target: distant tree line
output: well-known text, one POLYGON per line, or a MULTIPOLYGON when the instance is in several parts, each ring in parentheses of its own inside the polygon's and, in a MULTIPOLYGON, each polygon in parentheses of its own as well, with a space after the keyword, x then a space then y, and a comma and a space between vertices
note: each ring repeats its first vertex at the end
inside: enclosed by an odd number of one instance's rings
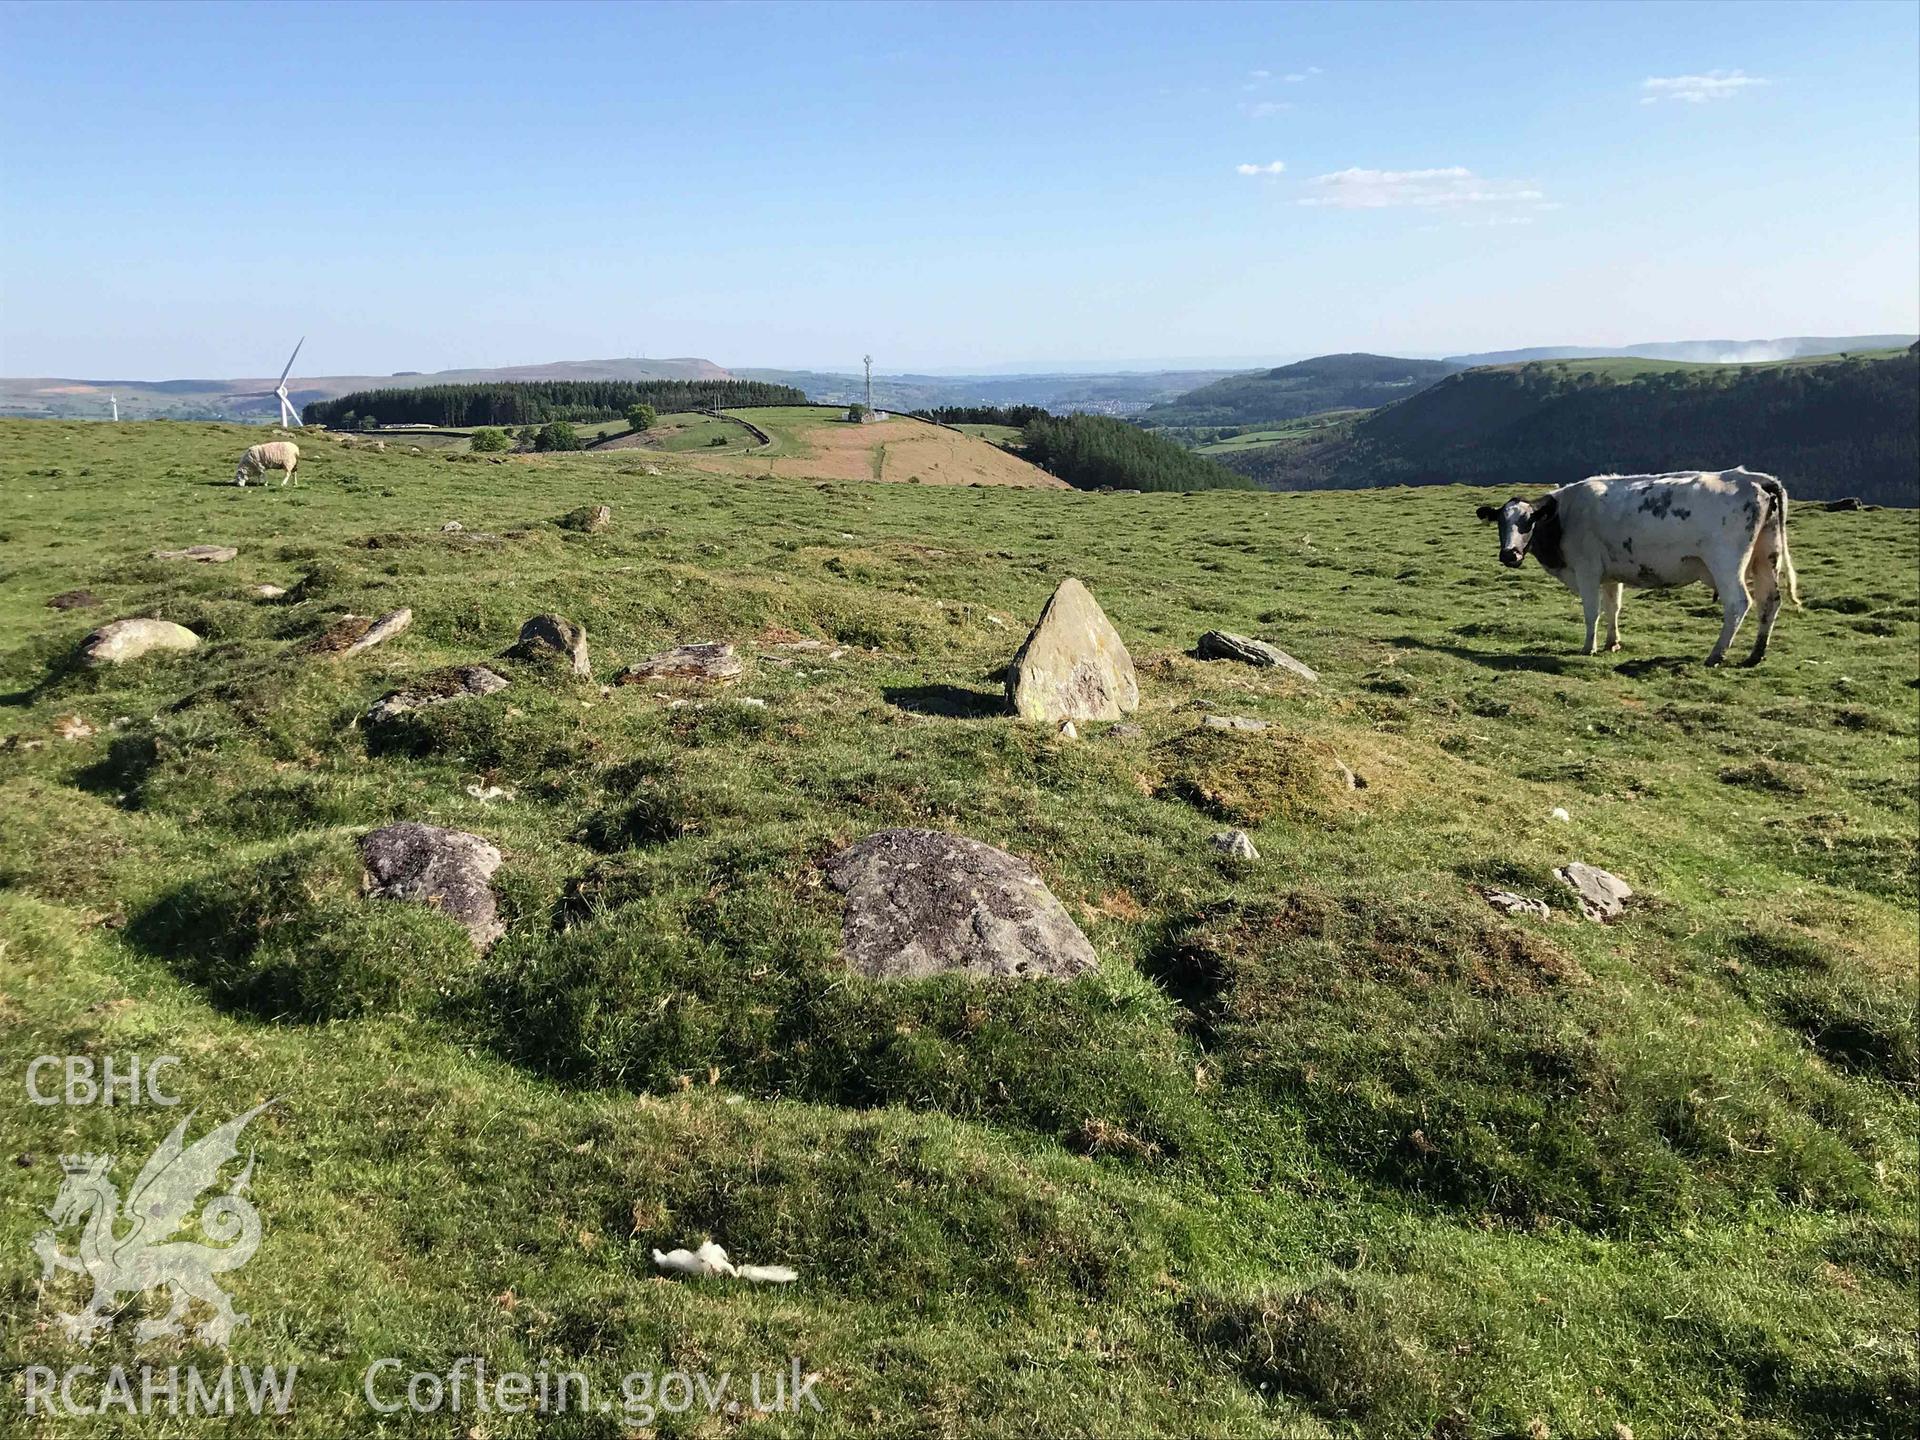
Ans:
POLYGON ((553 421, 590 422, 622 418, 639 405, 651 406, 658 413, 728 407, 806 404, 806 394, 791 386, 758 381, 724 380, 682 380, 636 381, 607 380, 473 383, 362 391, 305 406, 304 421, 342 429, 359 416, 377 413, 382 424, 425 424, 454 427, 544 424, 553 421))
POLYGON ((1827 362, 1685 367, 1637 372, 1570 362, 1544 362, 1463 372, 1429 389, 1313 438, 1226 454, 1222 462, 1276 490, 1458 483, 1530 489, 1557 486, 1597 473, 1641 473, 1744 465, 1779 476, 1796 499, 1853 497, 1896 506, 1920 505, 1920 357, 1910 350, 1891 357, 1850 357, 1827 362))
POLYGON ((1038 419, 1047 418, 1050 413, 1045 407, 1031 404, 1015 404, 1007 406, 985 405, 926 408, 913 410, 909 413, 916 418, 948 425, 971 424, 1003 425, 1020 428, 1038 419))
POLYGON ((1255 488, 1254 482, 1184 448, 1167 439, 1111 417, 1077 413, 1060 417, 1040 414, 1023 427, 1019 450, 1025 459, 1079 489, 1109 488, 1148 491, 1193 491, 1223 488, 1255 488))

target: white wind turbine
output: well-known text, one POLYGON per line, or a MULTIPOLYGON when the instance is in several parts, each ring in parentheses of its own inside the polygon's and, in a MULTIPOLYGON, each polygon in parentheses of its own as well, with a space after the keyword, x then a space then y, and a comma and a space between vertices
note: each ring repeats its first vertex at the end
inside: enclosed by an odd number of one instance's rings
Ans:
POLYGON ((290 402, 286 382, 292 366, 304 342, 304 337, 301 337, 287 363, 273 393, 278 398, 281 412, 281 425, 290 428, 301 427, 302 423, 297 412, 290 402))

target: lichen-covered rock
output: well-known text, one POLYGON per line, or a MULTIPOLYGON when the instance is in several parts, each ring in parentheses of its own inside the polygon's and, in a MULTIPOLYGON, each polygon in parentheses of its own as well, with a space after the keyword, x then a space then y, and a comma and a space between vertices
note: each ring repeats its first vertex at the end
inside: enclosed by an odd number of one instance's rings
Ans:
POLYGON ((827 864, 828 880, 846 898, 841 956, 852 971, 874 979, 920 979, 953 973, 981 979, 1069 979, 1095 967, 1098 961, 1090 943, 1028 862, 981 842, 945 832, 900 828, 877 832, 843 850, 827 864))
POLYGON ((411 608, 403 607, 376 618, 348 615, 335 622, 308 644, 309 653, 344 656, 350 656, 375 647, 410 627, 412 616, 411 608))
POLYGON ((1209 845, 1214 849, 1232 858, 1251 861, 1260 859, 1259 853, 1249 835, 1244 830, 1234 829, 1215 833, 1209 837, 1209 845))
POLYGON ((698 642, 683 645, 649 656, 625 668, 615 678, 617 683, 627 684, 656 680, 684 679, 727 681, 739 677, 743 671, 742 661, 736 658, 733 645, 725 642, 698 642))
POLYGON ((586 628, 582 625, 550 612, 534 615, 524 623, 515 644, 505 653, 512 658, 537 661, 565 660, 575 676, 591 676, 586 628))
POLYGON ((489 880, 503 859, 499 850, 479 835, 412 822, 399 822, 364 835, 359 846, 366 870, 365 891, 372 898, 413 901, 437 907, 464 926, 476 948, 485 948, 504 933, 489 880))
POLYGON ((1608 872, 1582 862, 1576 861, 1554 872, 1558 878, 1576 892, 1583 914, 1590 920, 1600 923, 1609 923, 1623 912, 1624 904, 1634 893, 1627 883, 1608 872))
POLYGON ((191 630, 172 622, 150 618, 134 618, 113 622, 90 633, 81 644, 80 656, 84 663, 91 665, 122 663, 155 651, 188 651, 202 643, 200 637, 191 630))
POLYGON ((234 559, 238 553, 235 547, 200 544, 180 549, 160 549, 151 552, 151 558, 163 560, 188 560, 203 563, 225 563, 234 559))
POLYGON ((601 533, 611 526, 612 520, 611 507, 605 504, 579 507, 563 516, 557 523, 563 528, 589 534, 601 533))
POLYGON ((1201 659, 1229 659, 1264 667, 1285 669, 1306 680, 1318 680, 1317 672, 1279 648, 1267 642, 1229 632, 1215 630, 1202 634, 1196 648, 1201 659))
POLYGON ((492 694, 509 687, 507 679, 484 665, 457 666, 383 695, 366 713, 367 722, 378 725, 406 714, 458 699, 492 694))
POLYGON ((1071 577, 1061 582, 1007 670, 1006 690, 1010 707, 1023 718, 1056 725, 1063 721, 1114 721, 1138 708, 1139 692, 1134 664, 1120 636, 1084 584, 1071 577))

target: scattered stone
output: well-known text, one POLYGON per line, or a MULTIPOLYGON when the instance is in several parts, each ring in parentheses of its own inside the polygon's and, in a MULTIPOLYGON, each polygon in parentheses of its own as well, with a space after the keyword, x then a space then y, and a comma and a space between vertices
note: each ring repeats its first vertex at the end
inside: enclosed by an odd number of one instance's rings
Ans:
POLYGON ((1526 914, 1545 919, 1550 915, 1550 907, 1542 900, 1523 896, 1503 889, 1492 887, 1483 887, 1480 892, 1490 905, 1510 915, 1526 914))
POLYGON ((523 624, 516 642, 506 653, 510 657, 535 661, 565 658, 576 676, 589 676, 591 672, 588 654, 587 634, 584 626, 552 613, 534 615, 523 624))
POLYGON ((96 728, 77 714, 68 714, 57 718, 53 723, 53 733, 64 741, 74 742, 90 737, 96 733, 96 728))
POLYGON ((1131 722, 1121 722, 1112 725, 1103 732, 1102 738, 1117 741, 1126 741, 1138 738, 1145 734, 1144 726, 1131 722))
POLYGON ((411 686, 390 692, 375 703, 365 714, 370 723, 379 724, 416 711, 457 699, 495 693, 508 687, 508 680, 484 665, 468 665, 441 672, 411 686))
POLYGON ((557 523, 563 528, 590 534, 601 533, 612 524, 612 514, 610 506, 601 504, 592 506, 582 506, 561 517, 557 523))
POLYGON ((1830 512, 1857 512, 1868 508, 1859 497, 1844 497, 1824 502, 1820 507, 1830 512))
POLYGON ((80 653, 82 660, 89 665, 123 663, 157 650, 185 651, 195 648, 202 642, 197 634, 173 622, 150 618, 135 618, 113 622, 90 633, 81 644, 80 653))
POLYGON ((376 618, 348 614, 335 621, 304 646, 307 653, 317 655, 348 656, 370 648, 403 631, 411 624, 412 610, 403 608, 376 618))
POLYGON ((731 681, 743 673, 743 664, 735 657, 733 645, 726 642, 695 642, 656 653, 630 665, 616 675, 615 683, 630 684, 656 680, 686 679, 716 681, 731 681))
POLYGON ((445 534, 455 534, 462 533, 465 528, 461 521, 451 520, 441 526, 441 532, 445 534))
POLYGON ((648 464, 643 467, 642 473, 647 475, 656 477, 661 476, 663 472, 655 465, 648 464))
POLYGON ((744 706, 760 709, 766 709, 768 703, 764 698, 756 697, 740 697, 738 703, 744 706))
POLYGON ((1011 709, 1024 719, 1048 723, 1066 720, 1117 720, 1138 708, 1139 694, 1134 662, 1120 636, 1085 586, 1071 576, 1059 585, 1007 670, 1006 690, 1011 709))
POLYGON ((1555 871, 1556 876, 1576 892, 1583 913, 1590 920, 1600 923, 1607 923, 1618 917, 1624 909, 1624 901, 1632 897, 1634 892, 1624 881, 1604 870, 1577 861, 1555 871))
POLYGON ((1260 856, 1249 835, 1244 830, 1234 829, 1214 833, 1207 842, 1213 848, 1231 857, 1248 861, 1258 860, 1260 856))
POLYGON ((344 653, 350 656, 372 648, 405 631, 411 625, 412 613, 410 607, 403 607, 373 620, 361 635, 348 645, 344 653))
POLYGON ((179 549, 164 549, 151 552, 151 558, 161 560, 187 560, 203 563, 225 563, 234 559, 239 551, 233 547, 201 544, 179 549))
POLYGON ((478 784, 470 784, 464 788, 467 795, 484 804, 497 799, 514 799, 514 791, 495 785, 482 786, 478 784))
POLYGON ((1554 807, 1550 812, 1550 819, 1563 823, 1570 823, 1572 818, 1568 810, 1563 807, 1554 807))
POLYGON ((1058 732, 1060 737, 1064 740, 1075 740, 1079 739, 1079 733, 1073 721, 1069 719, 1061 722, 1058 732))
POLYGON ((1357 791, 1367 788, 1368 782, 1337 757, 1332 761, 1349 791, 1357 791))
POLYGON ((1249 717, 1210 714, 1203 717, 1203 725, 1212 729, 1247 732, 1259 732, 1269 728, 1269 722, 1249 717))
POLYGON ((1001 617, 992 613, 988 613, 983 616, 985 622, 997 628, 1005 628, 1007 621, 1001 617))
POLYGON ((288 591, 283 587, 269 583, 261 583, 250 588, 250 592, 254 597, 262 599, 276 599, 284 597, 288 591))
POLYGON ((97 607, 103 602, 89 589, 78 589, 59 593, 49 598, 45 605, 56 610, 66 610, 97 607))
POLYGON ((1285 669, 1308 681, 1315 681, 1319 678, 1317 672, 1270 643, 1229 632, 1214 630, 1201 635, 1197 645, 1197 653, 1201 659, 1229 659, 1265 667, 1285 669))
POLYGON ((412 822, 399 822, 367 834, 359 845, 367 871, 366 892, 373 898, 414 901, 435 906, 463 925, 477 948, 484 949, 504 933, 489 880, 503 859, 499 850, 481 837, 465 832, 412 822))
POLYGON ((841 955, 851 970, 868 978, 912 980, 950 974, 986 979, 1068 979, 1094 968, 1098 960, 1089 942, 1028 862, 974 839, 938 831, 894 827, 874 833, 840 852, 827 865, 828 880, 846 898, 841 955))

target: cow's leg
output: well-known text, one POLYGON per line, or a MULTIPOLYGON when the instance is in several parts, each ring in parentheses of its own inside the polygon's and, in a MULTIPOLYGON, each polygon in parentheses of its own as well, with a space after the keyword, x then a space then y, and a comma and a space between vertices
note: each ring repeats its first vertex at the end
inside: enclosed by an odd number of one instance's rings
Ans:
POLYGON ((1716 586, 1722 601, 1724 619, 1722 632, 1707 658, 1706 663, 1711 666, 1720 664, 1751 605, 1751 597, 1743 577, 1737 571, 1731 575, 1716 577, 1716 586))
POLYGON ((1759 664, 1765 657, 1775 621, 1782 604, 1783 596, 1773 553, 1756 553, 1750 577, 1759 607, 1758 628, 1752 650, 1743 663, 1750 666, 1759 664))
POLYGON ((1591 655, 1597 651, 1596 635, 1601 606, 1601 587, 1596 583, 1583 580, 1580 587, 1585 626, 1584 654, 1591 655))
POLYGON ((1612 652, 1620 651, 1619 618, 1623 600, 1624 586, 1622 582, 1610 582, 1602 586, 1601 593, 1603 612, 1607 627, 1607 651, 1612 652))

